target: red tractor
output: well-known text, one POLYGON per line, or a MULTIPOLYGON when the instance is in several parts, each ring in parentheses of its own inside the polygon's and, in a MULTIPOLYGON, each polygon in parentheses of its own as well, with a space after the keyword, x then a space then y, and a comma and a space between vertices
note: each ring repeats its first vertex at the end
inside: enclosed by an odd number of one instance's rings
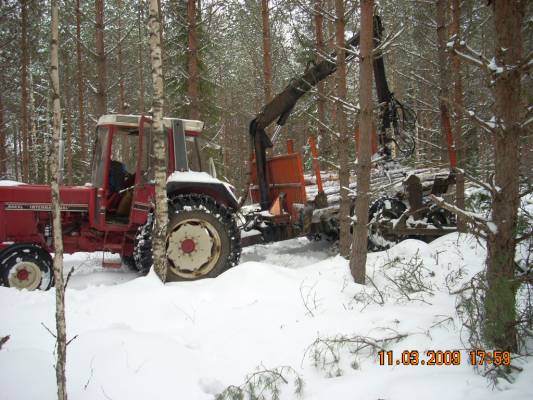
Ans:
MULTIPOLYGON (((124 262, 145 273, 152 265, 151 244, 152 216, 154 192, 151 129, 151 120, 145 116, 123 115, 105 115, 99 119, 96 132, 91 181, 84 186, 62 186, 60 190, 64 249, 65 253, 107 251, 120 254, 124 262)), ((167 239, 168 281, 187 280, 216 276, 238 262, 241 251, 239 230, 234 216, 238 203, 231 186, 202 172, 189 171, 188 165, 191 143, 204 127, 201 121, 164 118, 164 126, 167 133, 169 220, 167 239)), ((11 287, 47 290, 53 285, 52 260, 50 253, 54 251, 51 215, 51 191, 48 185, 19 184, 12 186, 0 186, 0 279, 4 285, 11 287)))

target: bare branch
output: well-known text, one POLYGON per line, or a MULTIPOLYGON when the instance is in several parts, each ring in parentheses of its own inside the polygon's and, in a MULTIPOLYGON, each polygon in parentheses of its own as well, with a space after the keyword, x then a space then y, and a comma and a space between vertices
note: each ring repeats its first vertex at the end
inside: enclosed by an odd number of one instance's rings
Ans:
POLYGON ((471 224, 474 228, 475 233, 485 239, 486 239, 491 232, 489 228, 485 219, 479 216, 461 209, 452 204, 448 203, 441 198, 431 194, 430 197, 431 201, 440 207, 449 211, 455 214, 464 218, 467 223, 471 224), (481 231, 485 233, 483 235, 481 231))

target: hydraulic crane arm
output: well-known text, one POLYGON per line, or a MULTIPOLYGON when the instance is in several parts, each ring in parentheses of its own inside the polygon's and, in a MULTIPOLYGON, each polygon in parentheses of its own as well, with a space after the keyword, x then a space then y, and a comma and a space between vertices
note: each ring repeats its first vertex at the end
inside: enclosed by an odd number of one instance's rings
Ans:
MULTIPOLYGON (((316 85, 335 72, 337 67, 334 61, 337 54, 333 53, 328 58, 307 68, 304 74, 290 82, 286 88, 272 99, 250 123, 249 132, 251 136, 255 153, 257 176, 259 187, 261 208, 265 210, 270 207, 269 186, 266 171, 266 149, 274 146, 264 130, 277 119, 278 129, 285 124, 289 116, 299 99, 316 85)), ((392 98, 386 79, 383 59, 380 52, 375 54, 373 66, 377 95, 380 104, 384 103, 388 105, 392 98)), ((346 61, 351 61, 355 56, 352 48, 359 47, 360 35, 358 31, 345 45, 346 51, 346 61)), ((381 42, 383 28, 380 17, 374 15, 374 47, 377 48, 381 42)), ((390 128, 390 113, 384 113, 382 128, 390 128)))

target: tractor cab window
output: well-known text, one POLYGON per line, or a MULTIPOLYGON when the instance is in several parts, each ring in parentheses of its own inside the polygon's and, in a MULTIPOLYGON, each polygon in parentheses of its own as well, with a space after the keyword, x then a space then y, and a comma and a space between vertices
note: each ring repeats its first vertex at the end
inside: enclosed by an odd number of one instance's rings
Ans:
POLYGON ((128 223, 133 195, 133 189, 135 181, 135 175, 137 167, 139 140, 139 133, 137 128, 116 127, 113 133, 111 149, 108 186, 106 220, 109 223, 116 223, 123 224, 128 223))
POLYGON ((152 159, 153 154, 152 131, 152 124, 145 122, 144 124, 143 131, 144 135, 143 140, 141 172, 141 179, 140 179, 142 183, 150 183, 154 178, 153 160, 152 159))
POLYGON ((121 164, 124 172, 131 175, 135 173, 137 164, 138 146, 138 129, 132 129, 116 128, 113 136, 113 140, 111 152, 111 156, 112 164, 116 165, 121 164))
POLYGON ((96 135, 95 152, 94 150, 93 158, 92 173, 91 182, 93 186, 98 188, 102 188, 104 184, 104 174, 106 157, 105 156, 109 136, 108 131, 109 131, 108 127, 101 127, 103 126, 97 128, 96 135))

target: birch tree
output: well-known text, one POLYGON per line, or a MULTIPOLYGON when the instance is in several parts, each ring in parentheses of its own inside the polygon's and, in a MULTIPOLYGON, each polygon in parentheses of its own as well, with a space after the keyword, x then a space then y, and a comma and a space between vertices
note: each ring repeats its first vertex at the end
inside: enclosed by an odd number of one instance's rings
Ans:
POLYGON ((152 105, 152 136, 154 152, 155 182, 155 218, 153 232, 153 254, 154 270, 162 281, 165 282, 166 278, 167 261, 165 247, 165 242, 168 219, 168 208, 166 188, 166 148, 165 143, 166 137, 163 126, 164 85, 163 84, 163 72, 161 52, 160 19, 157 0, 149 0, 149 17, 148 26, 149 34, 150 56, 152 71, 153 94, 152 105))
POLYGON ((51 0, 51 32, 50 55, 50 76, 52 93, 53 113, 52 123, 53 139, 53 144, 50 159, 50 169, 52 178, 51 185, 54 252, 54 259, 53 263, 56 299, 56 344, 57 348, 56 375, 58 400, 67 400, 65 368, 66 364, 66 332, 65 309, 65 289, 63 277, 63 245, 61 219, 59 183, 60 179, 59 162, 58 158, 59 154, 61 119, 60 90, 58 66, 58 37, 59 11, 58 0, 51 0))
POLYGON ((362 0, 360 4, 361 12, 360 61, 359 78, 360 120, 359 119, 360 141, 357 163, 357 193, 355 205, 356 225, 355 223, 350 263, 350 270, 355 282, 365 284, 368 234, 367 227, 368 219, 371 160, 371 139, 373 124, 372 86, 373 78, 373 0, 362 0))

